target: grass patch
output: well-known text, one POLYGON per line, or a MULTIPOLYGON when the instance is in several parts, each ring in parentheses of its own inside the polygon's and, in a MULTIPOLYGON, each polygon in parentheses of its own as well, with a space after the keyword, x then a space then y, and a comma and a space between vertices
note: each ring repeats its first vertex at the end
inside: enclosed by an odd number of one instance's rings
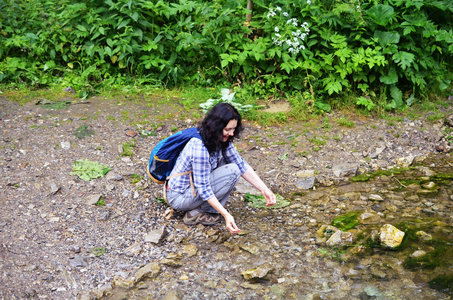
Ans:
POLYGON ((339 126, 350 127, 348 128, 353 127, 355 126, 355 122, 352 121, 344 117, 342 117, 336 121, 339 126))
POLYGON ((138 183, 139 182, 143 179, 143 177, 139 175, 134 173, 134 174, 131 175, 131 183, 134 184, 138 183))
POLYGON ((129 142, 127 142, 123 143, 122 148, 122 154, 121 152, 120 156, 129 156, 129 157, 133 155, 133 152, 135 145, 133 141, 129 142))

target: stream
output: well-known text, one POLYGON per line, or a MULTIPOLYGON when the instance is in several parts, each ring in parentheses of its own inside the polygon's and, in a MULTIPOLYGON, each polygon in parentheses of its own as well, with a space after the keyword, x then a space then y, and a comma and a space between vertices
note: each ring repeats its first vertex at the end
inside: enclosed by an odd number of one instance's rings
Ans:
POLYGON ((105 293, 104 299, 448 299, 452 296, 453 254, 452 208, 453 204, 453 161, 447 154, 430 157, 405 169, 382 170, 376 173, 354 177, 349 184, 295 192, 285 197, 291 201, 291 205, 282 209, 259 209, 243 203, 242 195, 234 195, 229 207, 242 231, 239 235, 232 236, 222 227, 187 227, 181 221, 168 226, 168 236, 155 251, 167 258, 158 262, 149 261, 154 271, 138 281, 128 285, 117 280, 116 287, 105 293), (391 224, 405 233, 402 244, 394 249, 383 247, 379 242, 379 228, 385 224, 391 224), (353 241, 328 246, 326 242, 330 224, 336 222, 352 233, 353 241))

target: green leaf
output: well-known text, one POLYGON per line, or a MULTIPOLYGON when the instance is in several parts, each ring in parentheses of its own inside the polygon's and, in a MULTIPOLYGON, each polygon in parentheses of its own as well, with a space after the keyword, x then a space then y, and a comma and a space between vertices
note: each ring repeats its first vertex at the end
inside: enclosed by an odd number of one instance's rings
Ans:
POLYGON ((72 165, 73 172, 70 173, 70 175, 76 175, 83 180, 88 181, 95 178, 99 178, 104 176, 112 169, 105 165, 86 159, 75 161, 72 165))
POLYGON ((75 26, 78 27, 76 28, 83 32, 88 32, 86 28, 83 26, 79 24, 80 25, 75 26))
POLYGON ((374 6, 367 10, 366 11, 367 15, 377 24, 379 25, 386 26, 391 20, 394 14, 394 10, 392 6, 387 5, 383 4, 379 4, 374 6))
POLYGON ((396 107, 399 107, 403 105, 403 99, 402 101, 403 94, 399 88, 397 86, 393 85, 390 89, 390 94, 392 98, 396 105, 396 107))
POLYGON ((391 69, 388 75, 384 75, 380 77, 380 82, 381 82, 388 85, 394 84, 398 82, 398 76, 395 70, 396 69, 391 69))
POLYGON ((285 199, 281 196, 277 194, 276 197, 276 204, 269 206, 266 205, 266 201, 262 195, 255 195, 248 193, 247 192, 244 196, 244 200, 245 202, 249 202, 248 205, 255 208, 274 209, 280 209, 288 206, 292 203, 289 201, 285 199))
POLYGON ((407 52, 403 51, 399 51, 392 56, 393 60, 404 70, 411 65, 414 60, 415 56, 414 54, 407 52))
POLYGON ((315 101, 315 103, 314 103, 317 108, 325 112, 329 113, 331 110, 331 106, 330 104, 319 101, 315 101))
POLYGON ((374 37, 378 39, 379 43, 382 47, 385 47, 389 45, 390 44, 398 44, 400 40, 400 36, 399 33, 395 32, 385 32, 376 30, 374 34, 374 37))
POLYGON ((451 84, 451 80, 446 79, 442 79, 439 86, 440 90, 445 91, 451 84))

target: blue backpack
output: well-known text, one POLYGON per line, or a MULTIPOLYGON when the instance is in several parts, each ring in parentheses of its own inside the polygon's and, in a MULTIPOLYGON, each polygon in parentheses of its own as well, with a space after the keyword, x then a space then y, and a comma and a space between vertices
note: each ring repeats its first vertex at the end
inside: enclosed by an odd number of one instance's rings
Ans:
MULTIPOLYGON (((191 138, 196 137, 194 138, 202 139, 196 127, 192 127, 178 132, 166 138, 158 143, 151 152, 147 171, 152 180, 157 183, 164 184, 172 171, 178 157, 180 153, 191 138)), ((172 177, 179 176, 190 173, 189 171, 181 174, 172 175, 172 177)))

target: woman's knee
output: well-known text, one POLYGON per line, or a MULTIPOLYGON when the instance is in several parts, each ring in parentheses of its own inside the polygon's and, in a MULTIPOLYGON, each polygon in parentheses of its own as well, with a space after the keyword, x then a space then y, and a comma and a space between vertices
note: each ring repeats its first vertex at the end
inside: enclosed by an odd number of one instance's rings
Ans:
POLYGON ((238 178, 240 177, 241 173, 238 166, 236 164, 232 163, 231 163, 223 166, 227 172, 234 176, 238 178))

